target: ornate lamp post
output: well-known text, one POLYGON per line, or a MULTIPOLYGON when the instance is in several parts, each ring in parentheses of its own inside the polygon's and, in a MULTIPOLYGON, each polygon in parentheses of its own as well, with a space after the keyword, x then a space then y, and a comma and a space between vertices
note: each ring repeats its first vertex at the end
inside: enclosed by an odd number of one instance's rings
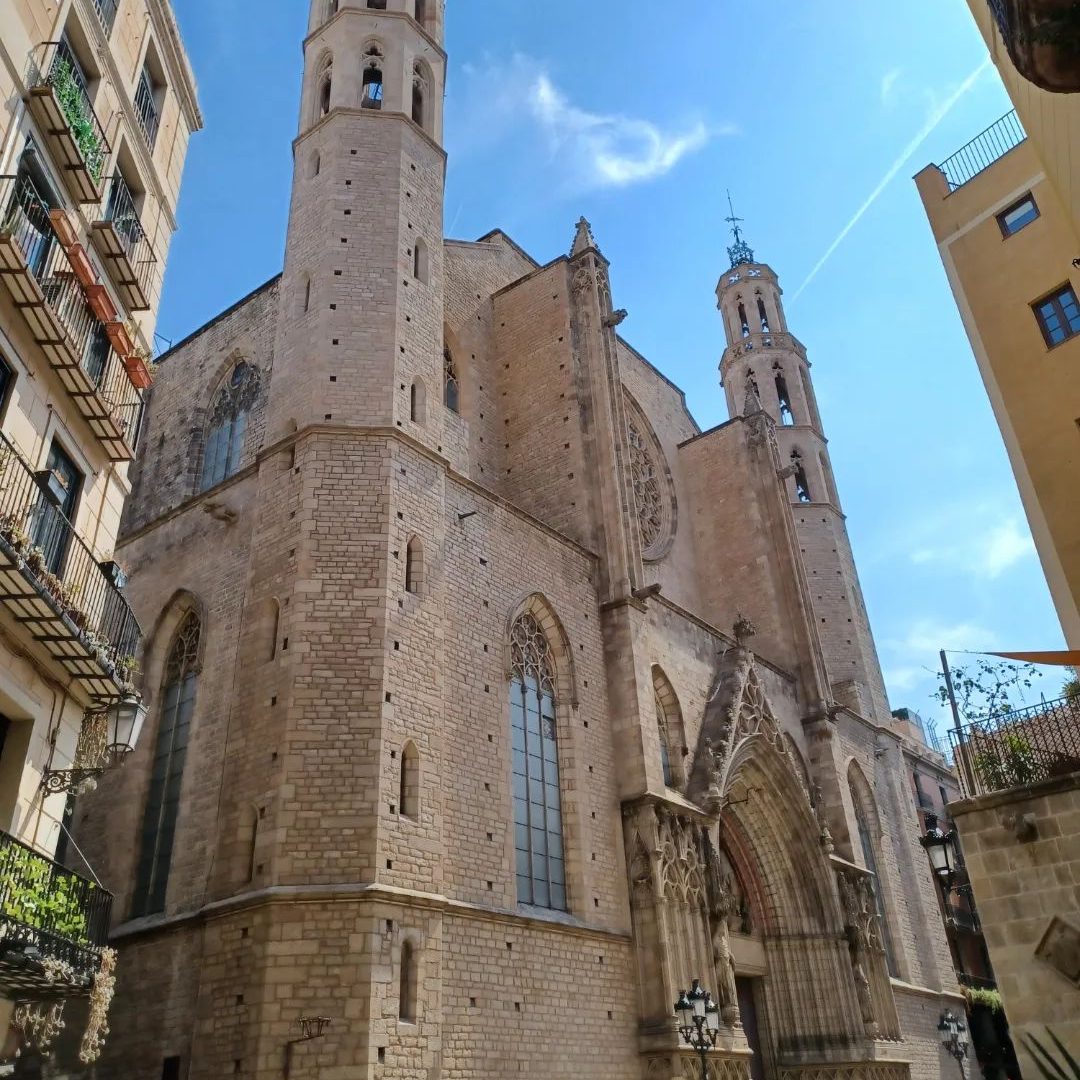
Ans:
POLYGON ((927 831, 919 840, 927 852, 933 872, 946 897, 952 890, 958 874, 959 859, 955 831, 944 832, 940 829, 936 815, 926 814, 927 831))
POLYGON ((701 1058, 702 1080, 708 1080, 708 1052, 715 1047, 720 1026, 719 1008, 712 1000, 710 993, 701 987, 698 979, 694 979, 690 992, 683 990, 675 1006, 675 1012, 680 1022, 679 1031, 686 1045, 697 1052, 701 1058))
POLYGON ((966 1024, 950 1010, 946 1010, 942 1015, 938 1025, 938 1031, 943 1046, 958 1062, 963 1077, 965 1075, 964 1060, 967 1055, 970 1041, 966 1024))

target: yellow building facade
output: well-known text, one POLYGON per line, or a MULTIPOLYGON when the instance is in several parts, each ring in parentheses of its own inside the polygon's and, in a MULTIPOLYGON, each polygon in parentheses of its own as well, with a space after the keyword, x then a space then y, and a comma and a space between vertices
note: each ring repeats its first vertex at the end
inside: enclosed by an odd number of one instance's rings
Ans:
POLYGON ((1080 647, 1080 464, 1080 303, 1080 271, 1072 262, 1080 256, 1080 172, 1076 158, 1080 144, 1080 95, 1048 94, 1023 78, 1013 67, 985 0, 968 1, 1016 108, 939 165, 929 165, 915 179, 1010 458, 1035 542, 1066 638, 1072 648, 1080 647))

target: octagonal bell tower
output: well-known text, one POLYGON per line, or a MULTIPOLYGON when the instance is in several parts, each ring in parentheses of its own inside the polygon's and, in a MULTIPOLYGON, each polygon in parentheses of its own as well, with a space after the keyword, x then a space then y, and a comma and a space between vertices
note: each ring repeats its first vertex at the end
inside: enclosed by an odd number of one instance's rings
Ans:
POLYGON ((731 214, 734 242, 728 249, 729 267, 717 286, 718 305, 723 319, 727 344, 719 369, 731 417, 760 407, 774 421, 781 471, 791 503, 826 664, 835 697, 861 715, 886 724, 890 716, 883 680, 856 569, 811 376, 811 365, 804 345, 789 331, 779 279, 771 267, 759 261, 741 234, 740 219, 731 214))
POLYGON ((430 422, 416 414, 426 401, 440 399, 442 382, 443 259, 442 252, 445 155, 442 144, 446 58, 442 47, 445 0, 313 0, 305 49, 299 134, 294 144, 294 176, 268 434, 271 438, 313 424, 403 428, 435 447, 442 443, 441 410, 430 409, 430 422))

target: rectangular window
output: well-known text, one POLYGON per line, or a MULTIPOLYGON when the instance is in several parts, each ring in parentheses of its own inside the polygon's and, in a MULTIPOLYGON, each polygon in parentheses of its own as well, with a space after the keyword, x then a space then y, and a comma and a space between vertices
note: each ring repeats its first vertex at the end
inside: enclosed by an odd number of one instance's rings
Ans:
POLYGON ((179 1056, 174 1056, 163 1059, 161 1080, 180 1080, 180 1068, 181 1060, 179 1056))
POLYGON ((144 65, 137 84, 134 102, 136 115, 148 147, 152 152, 155 145, 160 123, 160 107, 161 87, 155 82, 148 65, 144 65))
POLYGON ((31 516, 31 542, 42 551, 46 565, 52 573, 62 577, 64 564, 73 529, 72 525, 84 477, 59 443, 54 440, 43 472, 37 474, 41 492, 31 516))
POLYGON ((1018 232, 1041 215, 1032 195, 1029 193, 997 216, 997 220, 1003 236, 1007 238, 1018 232))
POLYGON ((14 382, 14 373, 11 367, 4 358, 0 355, 0 419, 2 417, 7 404, 8 396, 14 382))
POLYGON ((1053 347, 1080 333, 1080 305, 1072 285, 1066 285, 1048 296, 1034 303, 1032 307, 1047 345, 1053 347))

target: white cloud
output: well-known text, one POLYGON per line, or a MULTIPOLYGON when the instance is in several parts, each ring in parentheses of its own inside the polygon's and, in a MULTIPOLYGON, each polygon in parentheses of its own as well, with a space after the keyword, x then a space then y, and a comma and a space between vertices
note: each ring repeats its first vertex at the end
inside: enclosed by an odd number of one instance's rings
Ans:
POLYGON ((884 75, 881 81, 880 91, 882 103, 887 105, 891 103, 894 90, 899 79, 903 72, 903 68, 898 67, 891 70, 884 75))
POLYGON ((936 656, 941 649, 952 651, 979 651, 992 648, 996 640, 993 631, 976 623, 965 621, 950 623, 929 617, 917 619, 908 626, 903 638, 890 640, 886 644, 895 653, 910 656, 914 654, 936 656))
POLYGON ((458 98, 448 116, 454 125, 452 147, 455 155, 482 149, 530 127, 541 134, 548 153, 547 160, 533 160, 533 167, 556 166, 561 179, 577 190, 624 187, 657 179, 672 171, 684 158, 702 149, 713 137, 736 133, 731 125, 711 126, 701 119, 692 119, 679 126, 663 126, 646 119, 611 113, 592 112, 571 101, 553 80, 541 62, 520 53, 507 62, 492 59, 463 67, 464 81, 461 91, 450 88, 458 98))
POLYGON ((670 172, 683 157, 700 149, 707 143, 710 133, 705 123, 698 121, 682 131, 666 131, 649 121, 621 116, 592 113, 573 105, 542 71, 529 90, 529 107, 547 134, 553 150, 570 154, 596 186, 622 186, 654 179, 670 172))
POLYGON ((972 512, 964 523, 939 520, 935 541, 939 541, 941 534, 948 534, 947 542, 930 542, 914 548, 909 552, 910 561, 917 565, 938 565, 990 580, 996 579, 1015 565, 1035 555, 1035 546, 1029 532, 1019 518, 1013 517, 992 523, 985 520, 992 515, 988 508, 981 508, 972 512))

